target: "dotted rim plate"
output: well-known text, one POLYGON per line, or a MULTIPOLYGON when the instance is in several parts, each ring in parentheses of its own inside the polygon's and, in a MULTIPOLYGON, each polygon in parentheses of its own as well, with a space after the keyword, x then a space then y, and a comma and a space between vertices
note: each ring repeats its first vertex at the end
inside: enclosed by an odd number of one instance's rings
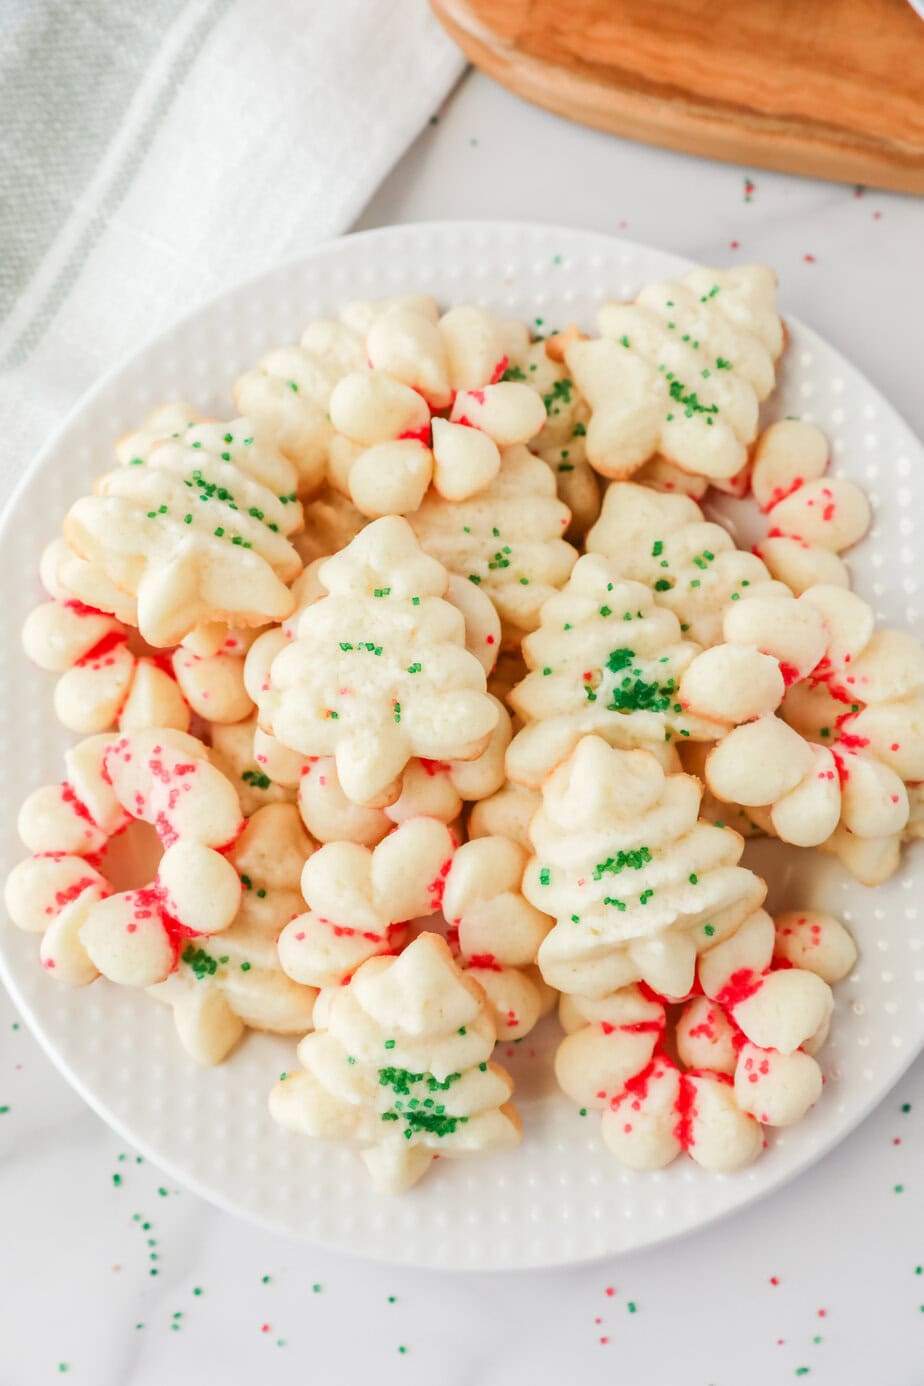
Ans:
MULTIPOLYGON (((294 1064, 293 1042, 250 1034, 226 1065, 203 1071, 184 1055, 166 1007, 100 980, 84 991, 67 991, 38 968, 37 939, 6 924, 0 929, 0 973, 40 1042, 69 1082, 110 1125, 178 1180, 220 1206, 286 1234, 392 1262, 445 1268, 500 1269, 562 1265, 647 1246, 704 1225, 765 1195, 820 1158, 856 1126, 893 1085, 924 1044, 924 939, 914 902, 924 885, 920 847, 906 848, 901 873, 874 893, 854 883, 832 858, 760 842, 748 846, 746 860, 771 874, 771 908, 810 906, 828 909, 850 922, 862 952, 856 971, 839 988, 832 1035, 822 1054, 826 1092, 806 1121, 773 1137, 762 1159, 738 1176, 713 1176, 683 1158, 656 1175, 623 1171, 601 1145, 596 1117, 583 1118, 554 1087, 550 1064, 558 1030, 553 1019, 502 1057, 514 1073, 525 1136, 520 1150, 485 1160, 442 1162, 410 1195, 393 1201, 374 1196, 355 1153, 283 1132, 268 1119, 266 1093, 280 1071, 294 1064)), ((53 721, 51 679, 18 654, 21 621, 39 596, 37 560, 67 507, 110 462, 112 441, 162 400, 179 396, 220 417, 232 414, 229 385, 269 347, 295 340, 310 317, 330 314, 349 299, 428 290, 444 302, 474 301, 531 321, 592 326, 594 307, 603 299, 632 297, 643 283, 683 273, 688 263, 653 249, 585 232, 512 223, 460 222, 392 227, 343 238, 245 284, 202 307, 105 378, 83 399, 20 482, 3 518, 0 558, 2 648, 15 653, 5 668, 3 746, 8 816, 2 872, 21 856, 13 809, 34 785, 59 779, 67 736, 53 721)), ((814 419, 832 439, 833 469, 869 487, 875 512, 872 533, 849 557, 856 589, 875 605, 878 619, 920 628, 914 563, 924 502, 924 448, 873 386, 811 330, 789 317, 790 341, 767 420, 793 413, 814 419)))

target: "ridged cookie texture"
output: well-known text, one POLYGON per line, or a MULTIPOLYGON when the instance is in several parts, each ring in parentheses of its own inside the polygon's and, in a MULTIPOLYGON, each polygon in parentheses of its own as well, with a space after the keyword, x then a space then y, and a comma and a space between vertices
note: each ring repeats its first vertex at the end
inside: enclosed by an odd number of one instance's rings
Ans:
POLYGON ((299 1043, 299 1069, 283 1075, 270 1094, 270 1113, 281 1125, 301 1134, 356 1145, 378 1190, 402 1194, 431 1169, 435 1157, 460 1158, 509 1149, 521 1140, 520 1120, 510 1101, 513 1083, 505 1070, 491 1061, 496 1031, 482 988, 456 966, 445 940, 425 932, 398 957, 372 957, 359 969, 349 986, 322 991, 315 1008, 315 1031, 299 1043))

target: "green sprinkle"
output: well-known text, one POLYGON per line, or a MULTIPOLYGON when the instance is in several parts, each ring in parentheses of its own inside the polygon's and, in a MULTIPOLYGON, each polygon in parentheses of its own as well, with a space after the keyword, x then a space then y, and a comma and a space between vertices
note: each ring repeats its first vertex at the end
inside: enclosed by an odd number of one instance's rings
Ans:
POLYGON ((515 365, 505 370, 499 379, 503 382, 518 381, 525 381, 527 377, 520 367, 515 365))
POLYGON ((593 880, 600 880, 606 874, 618 875, 625 869, 639 870, 653 859, 650 850, 646 845, 639 848, 626 851, 620 850, 615 857, 610 857, 604 862, 594 867, 593 880))
POLYGON ((581 437, 586 436, 586 427, 584 423, 579 422, 573 427, 572 436, 577 437, 581 437))
POLYGON ((519 581, 521 585, 529 585, 529 579, 525 577, 520 577, 519 581))
POLYGON ((577 923, 580 922, 580 916, 576 914, 571 914, 571 922, 577 923))
POLYGON ((218 967, 217 961, 203 949, 194 947, 190 942, 181 955, 182 961, 191 968, 197 979, 201 980, 207 976, 214 975, 218 967))
POLYGON ((610 606, 605 605, 599 608, 599 613, 601 617, 605 618, 612 614, 610 606))
POLYGON ((193 1295, 198 1297, 202 1295, 203 1292, 201 1287, 193 1287, 193 1295))
POLYGON ((715 362, 717 370, 732 370, 732 363, 721 357, 717 357, 715 362))
POLYGON ((690 884, 694 885, 698 884, 698 877, 695 873, 691 873, 688 878, 690 884))
POLYGON ((467 1028, 464 1026, 460 1026, 456 1033, 461 1036, 465 1036, 467 1033, 467 1028))
POLYGON ((422 672, 422 666, 420 662, 415 662, 407 668, 407 674, 414 674, 422 672))
POLYGON ((715 927, 711 924, 706 924, 703 930, 704 934, 708 937, 712 937, 715 932, 715 927))
POLYGON ((547 867, 541 867, 539 874, 539 881, 541 885, 546 886, 550 884, 550 869, 547 867))
POLYGON ((112 1181, 113 1185, 117 1187, 121 1186, 122 1182, 122 1176, 116 1172, 112 1177, 112 1181))
POLYGON ((299 393, 299 386, 295 381, 290 379, 286 381, 287 387, 294 393, 299 393))
POLYGON ((384 1048, 387 1050, 393 1050, 396 1046, 396 1041, 393 1039, 389 1039, 384 1042, 384 1048))
POLYGON ((262 1277, 262 1283, 265 1284, 270 1283, 271 1277, 267 1274, 262 1277))
POLYGON ((583 1117, 587 1115, 587 1107, 583 1107, 579 1109, 579 1115, 583 1117))
POLYGON ((637 1306, 635 1302, 629 1301, 627 1305, 628 1312, 633 1313, 633 1314, 637 1312, 637 1306))
POLYGON ((623 347, 628 349, 630 346, 630 341, 627 335, 623 335, 619 340, 621 345, 623 345, 623 347))
POLYGON ((271 786, 271 780, 264 772, 253 770, 247 770, 241 774, 242 781, 262 790, 268 790, 271 786))
POLYGON ((615 897, 604 897, 603 901, 604 905, 615 908, 619 911, 624 912, 627 907, 625 902, 615 897))
POLYGON ((894 1192, 898 1194, 902 1193, 904 1190, 904 1184, 896 1184, 894 1187, 894 1192))
POLYGON ((660 557, 663 551, 663 541, 658 540, 654 542, 652 549, 652 557, 660 557))
POLYGON ((319 1282, 312 1285, 312 1289, 313 1293, 320 1293, 322 1290, 322 1286, 319 1282))
POLYGON ((480 585, 481 581, 481 577, 475 574, 468 574, 468 580, 476 585, 480 585))
POLYGON ((906 1102, 901 1105, 901 1111, 904 1113, 908 1113, 911 1109, 911 1103, 906 1102))
POLYGON ((672 590, 673 584, 668 580, 663 578, 657 580, 654 585, 654 590, 660 592, 672 590))

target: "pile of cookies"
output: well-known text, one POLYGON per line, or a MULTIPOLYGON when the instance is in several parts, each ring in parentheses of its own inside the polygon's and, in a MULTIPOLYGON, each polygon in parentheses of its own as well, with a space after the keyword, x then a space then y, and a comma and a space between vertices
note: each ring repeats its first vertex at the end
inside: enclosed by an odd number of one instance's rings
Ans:
POLYGON ((924 821, 924 650, 909 634, 877 627, 840 557, 869 527, 869 503, 855 484, 827 473, 827 444, 814 425, 789 418, 758 431, 785 341, 770 270, 697 271, 600 310, 594 338, 571 326, 544 339, 475 305, 441 310, 427 295, 349 305, 338 318, 310 323, 299 345, 273 351, 233 386, 239 418, 216 423, 182 402, 165 405, 117 447, 116 462, 70 510, 40 564, 47 599, 27 617, 25 651, 53 675, 56 716, 77 735, 59 783, 34 789, 19 812, 19 833, 29 853, 5 884, 11 921, 34 934, 51 982, 141 987, 171 1007, 181 1043, 202 1064, 222 1062, 249 1028, 298 1037, 298 1067, 267 1088, 272 1116, 288 1129, 357 1146, 377 1187, 402 1192, 443 1157, 506 1149, 522 1137, 509 1074, 491 1058, 497 1040, 519 1040, 556 1007, 564 1033, 554 1061, 558 1084, 581 1109, 601 1111, 603 1141, 624 1166, 655 1170, 684 1152, 708 1170, 734 1171, 761 1153, 765 1128, 797 1122, 822 1093, 817 1058, 833 1012, 832 985, 852 971, 857 950, 838 920, 807 909, 770 919, 764 881, 740 864, 745 837, 758 833, 831 852, 865 885, 886 880, 924 821), (766 538, 746 552, 699 508, 710 488, 754 500, 767 518, 766 538))

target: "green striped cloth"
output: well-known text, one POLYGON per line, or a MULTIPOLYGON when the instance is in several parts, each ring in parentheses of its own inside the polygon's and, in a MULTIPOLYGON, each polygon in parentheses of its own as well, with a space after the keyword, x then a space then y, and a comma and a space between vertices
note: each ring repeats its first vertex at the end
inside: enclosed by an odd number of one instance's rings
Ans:
POLYGON ((377 186, 457 79, 463 61, 420 0, 6 0, 0 60, 0 428, 0 498, 5 498, 22 469, 81 393, 107 368, 201 301, 313 242, 346 230, 377 186))

